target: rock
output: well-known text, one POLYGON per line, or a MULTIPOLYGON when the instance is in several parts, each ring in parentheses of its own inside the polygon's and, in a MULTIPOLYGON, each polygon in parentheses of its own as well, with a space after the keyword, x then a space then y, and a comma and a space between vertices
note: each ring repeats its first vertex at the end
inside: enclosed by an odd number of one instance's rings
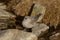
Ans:
POLYGON ((5 5, 2 3, 0 3, 0 9, 6 9, 6 5, 5 5))
POLYGON ((50 23, 50 26, 52 26, 56 28, 60 21, 60 7, 59 3, 60 5, 60 0, 33 0, 34 2, 42 5, 45 6, 46 10, 44 17, 42 21, 43 23, 48 24, 50 23))
POLYGON ((7 9, 7 10, 12 11, 13 10, 13 6, 14 7, 22 0, 6 0, 7 2, 6 1, 7 9))
POLYGON ((0 9, 0 29, 7 28, 7 27, 10 22, 10 21, 14 21, 14 19, 16 16, 2 9, 0 9))
POLYGON ((15 13, 18 15, 23 16, 28 15, 28 14, 33 3, 32 4, 32 0, 20 0, 22 1, 18 4, 17 5, 15 8, 15 13))
POLYGON ((36 4, 35 2, 35 4, 32 11, 31 16, 33 16, 39 13, 42 14, 37 21, 38 22, 40 22, 43 18, 43 17, 45 14, 46 9, 43 5, 39 4, 36 4))
POLYGON ((11 10, 12 8, 12 12, 13 10, 15 14, 20 16, 24 16, 27 15, 32 5, 32 0, 10 0, 7 4, 7 9, 9 10, 10 9, 11 10))
POLYGON ((56 33, 49 37, 50 39, 51 40, 60 40, 60 32, 59 32, 57 33, 56 33))
MULTIPOLYGON (((48 24, 50 23, 50 26, 54 26, 56 28, 56 27, 59 23, 60 22, 60 5, 59 4, 60 4, 60 0, 53 0, 53 1, 52 0, 32 0, 30 1, 30 0, 26 0, 24 1, 24 0, 20 1, 20 3, 18 2, 17 6, 15 7, 15 5, 16 3, 13 2, 11 1, 11 2, 8 2, 8 5, 9 6, 8 9, 14 9, 15 11, 14 11, 16 15, 21 15, 21 16, 24 16, 25 15, 25 13, 28 13, 29 8, 32 7, 29 4, 32 4, 30 3, 31 2, 33 1, 35 4, 39 4, 40 5, 40 4, 43 5, 46 8, 46 12, 45 12, 46 13, 43 18, 42 21, 43 23, 48 24), (9 5, 11 5, 10 7, 9 5), (25 6, 25 5, 27 5, 25 6), (12 3, 11 3, 12 2, 12 3), (14 6, 13 6, 14 5, 14 6), (21 8, 21 9, 20 9, 21 8)), ((43 12, 45 9, 43 9, 43 12)), ((18 1, 18 0, 17 0, 18 1)), ((44 13, 43 13, 44 14, 44 13)), ((34 14, 33 14, 34 15, 34 14)))
POLYGON ((44 39, 46 38, 42 37, 37 40, 46 40, 44 39))
POLYGON ((16 25, 16 29, 23 30, 24 28, 22 26, 18 25, 16 25))
POLYGON ((41 36, 48 32, 49 26, 46 25, 42 23, 43 24, 35 24, 35 27, 32 28, 32 33, 33 33, 37 36, 41 36))
POLYGON ((4 10, 0 9, 0 19, 7 18, 5 19, 17 17, 11 13, 8 12, 4 10))
POLYGON ((35 35, 31 33, 25 32, 20 30, 14 29, 7 29, 9 30, 5 30, 2 32, 0 31, 1 32, 0 35, 0 40, 37 40, 37 39, 36 35, 35 35))

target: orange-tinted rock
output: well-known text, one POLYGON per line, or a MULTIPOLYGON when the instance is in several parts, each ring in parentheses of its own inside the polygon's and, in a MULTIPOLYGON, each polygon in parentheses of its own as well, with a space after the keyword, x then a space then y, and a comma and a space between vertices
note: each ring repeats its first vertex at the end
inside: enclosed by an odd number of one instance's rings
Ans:
POLYGON ((30 9, 32 5, 32 0, 22 0, 20 3, 19 2, 15 8, 15 12, 17 15, 21 15, 22 16, 27 15, 30 10, 30 9))
POLYGON ((30 8, 32 4, 32 0, 19 0, 21 1, 17 0, 19 2, 16 2, 16 0, 12 0, 10 1, 9 1, 7 5, 8 5, 8 11, 10 9, 11 10, 12 9, 16 15, 24 16, 24 15, 28 14, 30 8))
MULTIPOLYGON (((26 13, 27 15, 32 4, 32 1, 35 3, 40 4, 44 6, 45 6, 46 10, 45 15, 42 21, 42 22, 46 24, 50 24, 50 26, 54 26, 56 29, 56 27, 60 21, 59 22, 60 18, 60 0, 26 0, 24 1, 25 0, 20 0, 21 1, 17 3, 17 6, 16 3, 13 1, 8 2, 8 8, 14 10, 15 14, 17 15, 24 16, 26 13)), ((18 0, 17 0, 17 1, 18 1, 18 0)))
POLYGON ((60 21, 59 22, 60 18, 60 11, 59 13, 60 9, 60 5, 58 4, 60 4, 60 0, 34 0, 35 3, 38 3, 46 7, 46 10, 45 15, 42 21, 44 22, 42 23, 49 24, 51 25, 49 26, 54 26, 56 29, 56 27, 60 21))

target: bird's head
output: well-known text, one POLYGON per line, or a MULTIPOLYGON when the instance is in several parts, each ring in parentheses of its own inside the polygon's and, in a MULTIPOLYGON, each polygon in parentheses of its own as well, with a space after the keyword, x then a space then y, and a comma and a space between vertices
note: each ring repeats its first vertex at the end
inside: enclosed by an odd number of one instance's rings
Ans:
POLYGON ((37 21, 41 14, 38 14, 32 17, 28 16, 27 17, 26 15, 22 23, 23 27, 30 28, 32 28, 33 27, 35 22, 37 21))

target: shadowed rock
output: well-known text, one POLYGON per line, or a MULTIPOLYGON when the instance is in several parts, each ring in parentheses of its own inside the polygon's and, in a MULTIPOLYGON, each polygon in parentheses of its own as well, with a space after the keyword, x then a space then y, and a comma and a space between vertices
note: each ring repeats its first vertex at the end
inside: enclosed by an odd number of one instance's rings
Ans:
POLYGON ((4 28, 8 27, 6 26, 11 22, 9 21, 14 21, 14 19, 16 16, 4 10, 0 9, 0 29, 4 28))
POLYGON ((60 40, 60 32, 58 32, 49 37, 50 39, 51 40, 60 40))

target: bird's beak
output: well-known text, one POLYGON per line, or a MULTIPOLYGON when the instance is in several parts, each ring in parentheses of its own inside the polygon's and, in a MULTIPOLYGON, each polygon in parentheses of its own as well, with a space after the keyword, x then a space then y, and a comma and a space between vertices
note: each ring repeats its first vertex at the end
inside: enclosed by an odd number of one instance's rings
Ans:
POLYGON ((33 20, 37 21, 38 19, 42 14, 40 13, 36 15, 33 17, 33 20))

